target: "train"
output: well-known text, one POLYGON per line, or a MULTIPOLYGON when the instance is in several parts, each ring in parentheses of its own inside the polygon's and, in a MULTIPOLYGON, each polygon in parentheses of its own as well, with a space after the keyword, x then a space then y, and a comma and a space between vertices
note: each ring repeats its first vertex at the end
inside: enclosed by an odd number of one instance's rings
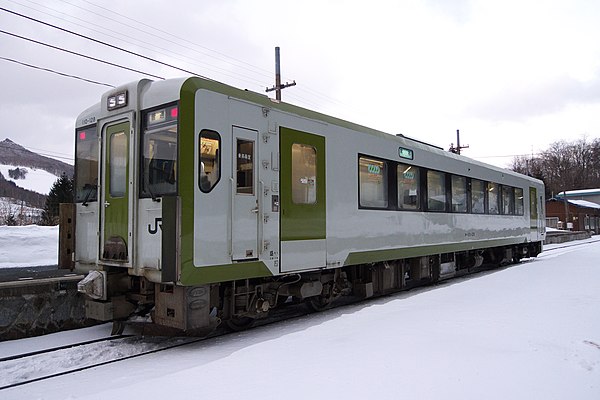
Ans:
POLYGON ((324 310, 342 298, 368 298, 432 283, 539 255, 545 235, 544 184, 539 180, 462 156, 405 136, 386 133, 208 79, 187 77, 157 81, 144 79, 115 88, 78 116, 75 131, 75 245, 73 255, 76 270, 86 274, 77 289, 86 296, 86 316, 99 321, 124 321, 136 315, 145 315, 153 325, 186 333, 207 332, 224 323, 232 329, 244 329, 286 303, 305 303, 313 310, 324 310))

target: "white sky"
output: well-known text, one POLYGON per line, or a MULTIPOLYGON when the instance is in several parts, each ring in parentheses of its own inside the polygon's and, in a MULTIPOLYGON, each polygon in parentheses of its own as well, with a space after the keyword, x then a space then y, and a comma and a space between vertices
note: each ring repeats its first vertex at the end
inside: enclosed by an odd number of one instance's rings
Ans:
MULTIPOLYGON (((537 153, 557 141, 600 138, 600 2, 581 0, 538 1, 528 0, 483 0, 324 1, 306 0, 301 2, 284 0, 137 1, 117 2, 58 0, 0 0, 0 6, 129 49, 231 85, 263 93, 274 84, 274 46, 280 46, 283 82, 295 80, 299 85, 283 90, 282 100, 395 134, 400 133, 446 148, 456 141, 456 129, 461 130, 461 143, 470 145, 462 154, 497 165, 508 166, 513 156, 537 153)), ((98 101, 108 88, 30 68, 0 59, 0 140, 7 137, 31 149, 64 157, 72 157, 74 121, 79 112, 98 101)), ((46 48, 0 33, 0 56, 117 86, 144 76, 46 48)), ((182 76, 186 73, 161 66, 24 19, 0 10, 0 29, 164 77, 182 76)))

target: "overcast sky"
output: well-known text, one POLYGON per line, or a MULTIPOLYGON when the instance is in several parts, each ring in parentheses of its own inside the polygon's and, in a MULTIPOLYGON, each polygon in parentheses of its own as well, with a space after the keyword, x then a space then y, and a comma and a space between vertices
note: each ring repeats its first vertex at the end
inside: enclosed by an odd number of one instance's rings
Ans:
MULTIPOLYGON (((285 0, 126 1, 110 2, 95 0, 0 0, 1 7, 147 56, 237 87, 263 93, 274 84, 274 46, 280 46, 283 82, 295 80, 298 85, 282 91, 282 100, 394 134, 399 133, 446 148, 456 141, 456 129, 460 129, 464 155, 501 166, 509 165, 514 155, 530 155, 546 149, 550 143, 560 140, 596 139, 600 133, 600 2, 591 0, 420 0, 367 1, 285 0)), ((0 141, 7 137, 32 150, 57 157, 72 163, 75 119, 80 112, 100 100, 101 94, 111 88, 0 60, 0 141)), ((78 57, 0 33, 0 57, 115 86, 147 76, 78 57)), ((167 78, 188 75, 183 72, 151 62, 0 10, 0 30, 167 78)))

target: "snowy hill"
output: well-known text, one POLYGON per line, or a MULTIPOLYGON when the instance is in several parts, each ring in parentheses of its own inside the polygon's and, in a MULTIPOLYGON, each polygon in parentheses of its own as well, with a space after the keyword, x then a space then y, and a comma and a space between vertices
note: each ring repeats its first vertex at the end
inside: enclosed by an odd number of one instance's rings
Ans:
POLYGON ((8 138, 0 142, 0 225, 4 224, 9 216, 13 216, 18 223, 34 223, 36 217, 40 215, 45 203, 46 196, 54 183, 63 173, 70 177, 73 177, 73 166, 58 160, 43 156, 26 149, 8 138))
POLYGON ((50 189, 57 178, 57 176, 44 170, 25 167, 21 166, 19 167, 12 165, 8 165, 0 164, 0 172, 6 181, 14 182, 16 186, 45 195, 49 193, 50 189), (12 178, 11 175, 16 176, 15 174, 10 172, 18 170, 19 178, 12 178))

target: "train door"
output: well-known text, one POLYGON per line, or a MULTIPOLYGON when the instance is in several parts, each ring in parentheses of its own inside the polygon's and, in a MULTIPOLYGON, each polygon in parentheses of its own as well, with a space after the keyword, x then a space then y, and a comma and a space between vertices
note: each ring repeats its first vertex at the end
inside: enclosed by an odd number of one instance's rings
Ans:
POLYGON ((325 169, 325 137, 285 128, 280 129, 280 197, 281 208, 280 215, 280 266, 281 272, 288 272, 306 269, 321 268, 326 266, 326 192, 325 169))
POLYGON ((544 211, 542 207, 544 206, 543 199, 544 198, 540 195, 538 199, 538 190, 534 187, 529 187, 530 209, 530 228, 533 232, 535 229, 538 234, 542 235, 545 231, 545 222, 544 211))
POLYGON ((258 219, 259 209, 258 205, 257 170, 256 161, 258 131, 237 127, 233 127, 232 154, 233 165, 232 172, 233 193, 232 206, 232 260, 245 260, 258 258, 258 219))
POLYGON ((130 122, 122 122, 106 126, 104 130, 104 155, 103 179, 101 198, 102 209, 101 214, 101 231, 100 258, 104 260, 111 260, 123 262, 128 261, 129 255, 129 152, 130 122))

